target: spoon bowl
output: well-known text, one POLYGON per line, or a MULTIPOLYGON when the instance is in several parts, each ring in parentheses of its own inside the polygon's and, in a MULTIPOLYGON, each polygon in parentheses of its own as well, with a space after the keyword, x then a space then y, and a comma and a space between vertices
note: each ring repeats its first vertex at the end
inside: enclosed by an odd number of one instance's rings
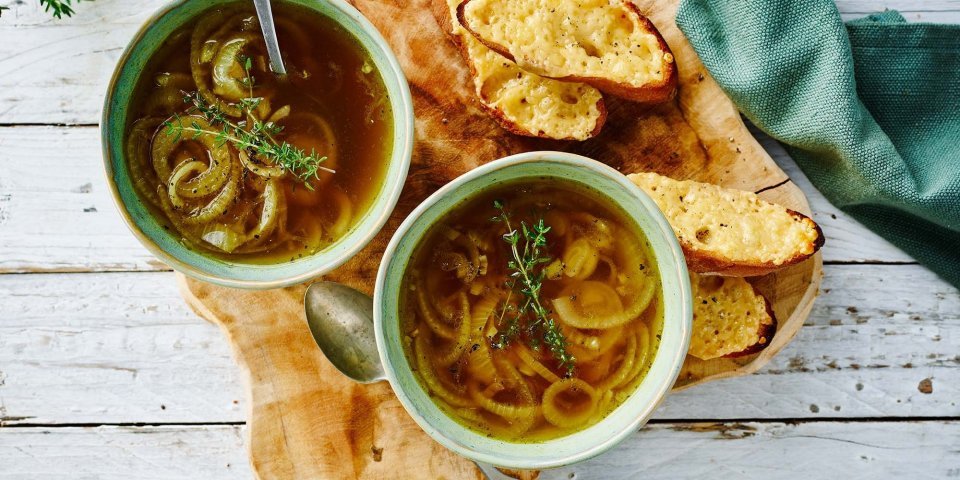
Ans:
POLYGON ((373 298, 350 287, 333 282, 318 282, 311 285, 305 293, 304 302, 307 320, 314 339, 328 360, 346 376, 360 383, 371 383, 387 379, 378 353, 374 329, 373 298))

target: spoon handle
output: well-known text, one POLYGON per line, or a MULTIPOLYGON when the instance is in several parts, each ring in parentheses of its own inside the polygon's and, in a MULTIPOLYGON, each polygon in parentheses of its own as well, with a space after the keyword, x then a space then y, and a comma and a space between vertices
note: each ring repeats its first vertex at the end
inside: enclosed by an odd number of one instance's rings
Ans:
POLYGON ((286 75, 286 71, 281 56, 271 7, 270 0, 254 0, 255 6, 267 48, 271 70, 278 75, 286 75))

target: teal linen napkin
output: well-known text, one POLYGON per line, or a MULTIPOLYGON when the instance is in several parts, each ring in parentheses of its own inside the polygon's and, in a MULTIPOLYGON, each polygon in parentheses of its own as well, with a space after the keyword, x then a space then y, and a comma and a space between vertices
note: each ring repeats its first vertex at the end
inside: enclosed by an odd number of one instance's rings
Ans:
POLYGON ((833 204, 908 253, 954 285, 960 287, 960 25, 907 24, 899 12, 889 11, 844 24, 832 0, 682 0, 676 20, 708 69, 748 119, 781 143, 810 179, 833 204))

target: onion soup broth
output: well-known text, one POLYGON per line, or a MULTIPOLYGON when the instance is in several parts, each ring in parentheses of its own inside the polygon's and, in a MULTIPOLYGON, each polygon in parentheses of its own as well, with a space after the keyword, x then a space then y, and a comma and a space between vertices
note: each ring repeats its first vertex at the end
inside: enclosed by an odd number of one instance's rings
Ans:
POLYGON ((136 89, 126 144, 126 156, 137 192, 169 230, 177 233, 191 248, 236 261, 270 263, 289 261, 317 252, 346 234, 367 210, 381 186, 392 147, 392 113, 383 80, 359 42, 334 21, 309 10, 281 3, 274 7, 280 46, 288 75, 281 79, 269 71, 267 55, 254 10, 242 3, 211 9, 172 35, 147 65, 136 89))
POLYGON ((499 439, 522 442, 549 440, 581 430, 601 420, 637 388, 653 360, 663 322, 662 289, 651 249, 644 235, 621 210, 599 194, 566 181, 547 179, 502 185, 455 208, 428 232, 417 247, 404 274, 400 316, 405 352, 419 381, 443 410, 471 429, 499 439))

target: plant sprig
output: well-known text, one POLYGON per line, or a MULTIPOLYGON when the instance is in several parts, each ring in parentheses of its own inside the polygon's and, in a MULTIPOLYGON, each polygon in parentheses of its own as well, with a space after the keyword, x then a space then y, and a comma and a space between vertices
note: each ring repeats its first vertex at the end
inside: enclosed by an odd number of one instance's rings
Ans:
POLYGON ((319 178, 320 169, 334 174, 334 170, 321 166, 328 157, 319 155, 312 149, 309 153, 284 141, 278 141, 274 138, 282 131, 283 127, 273 122, 259 120, 253 113, 260 105, 263 99, 253 95, 254 78, 250 72, 252 65, 250 57, 240 56, 239 60, 245 71, 245 76, 240 82, 248 88, 249 96, 241 99, 238 103, 245 119, 236 121, 228 117, 219 106, 211 103, 198 92, 184 92, 184 102, 191 105, 190 110, 198 113, 212 126, 220 126, 219 130, 204 129, 196 120, 185 126, 180 115, 175 113, 173 119, 165 122, 166 134, 179 136, 188 133, 194 136, 211 135, 215 137, 215 142, 219 145, 229 142, 239 149, 245 150, 250 157, 258 160, 267 159, 293 175, 304 184, 307 189, 314 190, 311 181, 319 178))
MULTIPOLYGON (((44 6, 44 10, 51 13, 56 18, 61 19, 63 15, 70 16, 74 13, 74 11, 71 5, 73 0, 40 0, 40 4, 44 6)), ((78 3, 85 0, 75 0, 78 3)), ((91 1, 93 0, 86 0, 91 1)))
MULTIPOLYGON (((508 324, 505 330, 496 341, 501 348, 509 343, 520 331, 520 319, 528 313, 535 318, 526 328, 533 329, 539 326, 543 331, 543 341, 559 364, 571 375, 575 366, 575 357, 567 351, 566 339, 548 310, 543 306, 540 295, 545 274, 543 266, 553 260, 543 251, 547 245, 547 234, 550 230, 542 218, 531 225, 521 221, 519 230, 514 229, 510 221, 510 216, 500 201, 494 201, 494 206, 499 214, 490 220, 504 223, 508 232, 501 238, 511 247, 512 258, 507 264, 510 272, 507 284, 510 289, 506 303, 500 314, 501 321, 511 308, 510 295, 516 290, 524 297, 522 302, 516 309, 516 314, 508 319, 508 324)), ((539 344, 535 342, 534 347, 539 349, 539 344)))
MULTIPOLYGON (((74 11, 71 5, 73 0, 40 0, 41 6, 44 6, 44 11, 51 13, 51 15, 58 19, 62 19, 63 15, 70 17, 74 12, 74 11)), ((0 16, 2 16, 2 12, 11 8, 7 6, 0 6, 0 16)), ((77 4, 83 1, 93 1, 91 0, 76 0, 77 4)))

